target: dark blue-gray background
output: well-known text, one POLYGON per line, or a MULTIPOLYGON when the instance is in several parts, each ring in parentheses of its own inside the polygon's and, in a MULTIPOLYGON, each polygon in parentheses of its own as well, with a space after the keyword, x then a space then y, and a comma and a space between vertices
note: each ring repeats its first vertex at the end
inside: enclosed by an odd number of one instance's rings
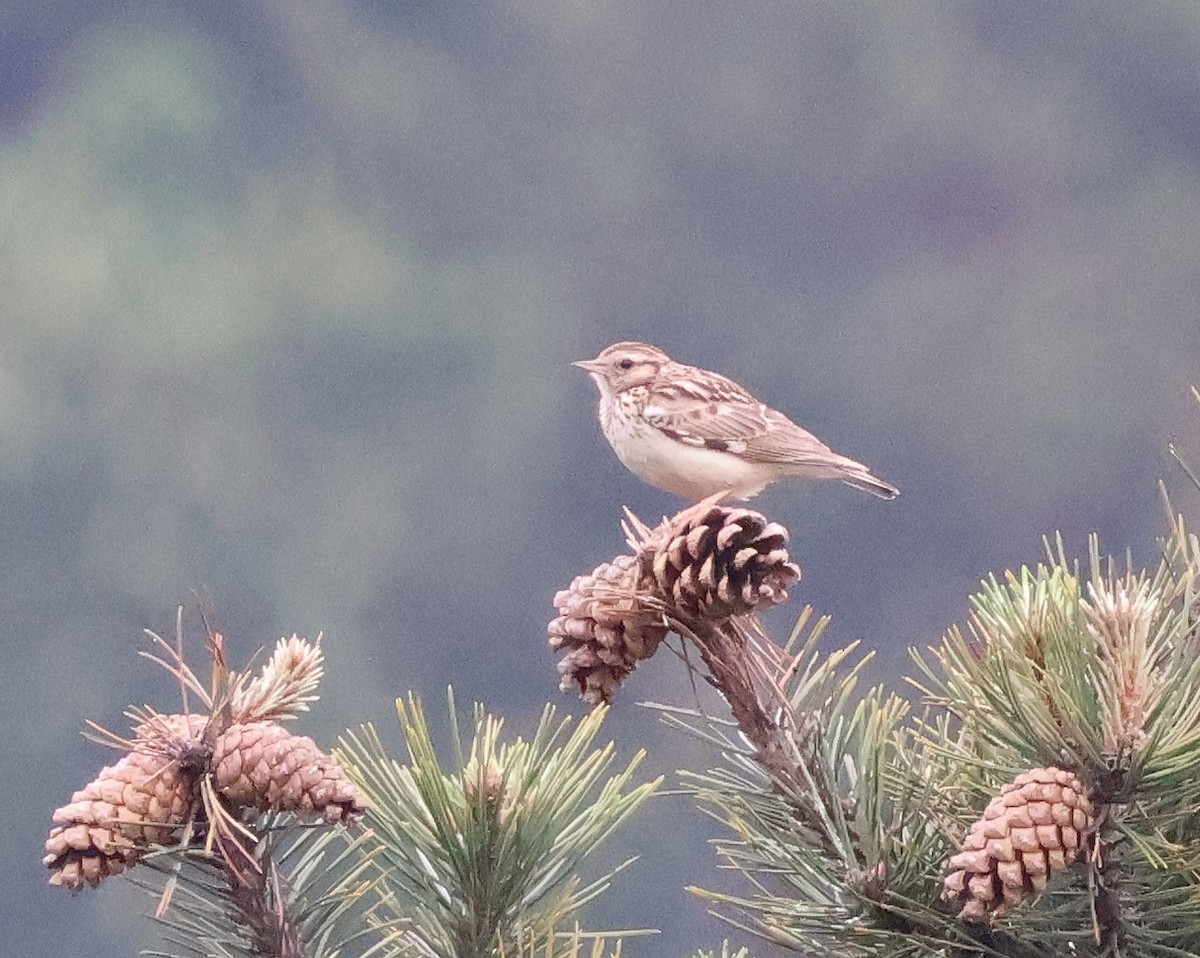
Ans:
MULTIPOLYGON (((326 634, 329 670, 320 705, 299 727, 329 745, 340 729, 373 718, 397 741, 390 701, 413 687, 439 716, 446 684, 509 715, 513 732, 527 729, 548 697, 563 705, 543 631, 554 590, 620 549, 619 505, 652 519, 678 504, 622 471, 595 428, 593 385, 566 364, 620 338, 641 338, 733 376, 904 490, 887 504, 840 486, 773 488, 757 503, 789 527, 806 576, 797 596, 834 615, 830 645, 862 638, 887 679, 967 611, 966 597, 982 575, 1041 556, 1041 535, 1060 528, 1079 555, 1089 530, 1151 562, 1161 520, 1154 478, 1165 473, 1184 504, 1196 505, 1164 453, 1173 438, 1200 460, 1199 407, 1187 396, 1200 356, 1200 7, 1170 2, 977 3, 399 2, 149 4, 15 1, 0 12, 0 468, 4 852, 11 882, 0 915, 26 956, 123 955, 152 940, 140 895, 120 880, 74 898, 47 885, 39 860, 50 813, 111 756, 77 735, 85 716, 120 729, 126 702, 173 706, 172 684, 135 655, 142 626, 167 631, 194 588, 209 597, 239 659, 284 633, 326 634)), ((739 887, 715 869, 704 842, 716 829, 678 797, 660 799, 610 854, 642 853, 596 921, 665 929, 639 953, 677 955, 721 936, 684 883, 739 887)), ((626 755, 645 744, 653 773, 711 761, 635 704, 648 698, 687 704, 693 696, 680 663, 663 654, 630 681, 607 728, 626 755)))

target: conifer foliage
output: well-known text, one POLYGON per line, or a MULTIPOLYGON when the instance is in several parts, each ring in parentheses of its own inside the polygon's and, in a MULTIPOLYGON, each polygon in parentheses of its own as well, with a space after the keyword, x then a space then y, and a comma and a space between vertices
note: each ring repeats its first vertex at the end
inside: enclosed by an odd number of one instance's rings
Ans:
POLYGON ((622 954, 621 938, 582 930, 579 910, 607 888, 613 872, 585 878, 577 867, 653 793, 660 781, 635 782, 641 752, 614 773, 615 745, 595 746, 605 711, 596 709, 574 727, 547 707, 531 738, 504 741, 502 720, 476 706, 471 734, 460 734, 452 697, 450 713, 455 749, 451 762, 439 762, 422 705, 414 695, 397 705, 411 760, 406 766, 392 757, 371 725, 347 735, 336 757, 284 725, 313 702, 324 667, 321 646, 296 637, 281 640, 258 674, 228 667, 222 635, 209 633, 213 682, 206 688, 184 660, 181 610, 175 647, 149 632, 155 651, 143 654, 165 668, 182 688, 183 710, 167 714, 148 707, 128 709, 134 734, 124 738, 93 724, 94 738, 125 753, 55 812, 44 859, 52 883, 77 891, 140 865, 131 878, 159 899, 155 915, 163 929, 164 955, 281 958, 394 955, 457 958, 605 958, 622 954))
MULTIPOLYGON (((44 858, 52 883, 78 891, 127 870, 158 897, 166 954, 329 958, 350 954, 474 958, 601 958, 630 952, 621 938, 582 930, 582 907, 605 891, 613 874, 584 877, 587 856, 654 793, 660 781, 637 782, 641 752, 617 766, 615 746, 595 744, 609 705, 638 664, 678 642, 679 659, 724 698, 728 718, 707 707, 659 706, 664 722, 715 747, 714 767, 679 772, 683 790, 727 828, 714 850, 737 875, 735 888, 692 888, 757 948, 833 958, 1051 957, 1178 958, 1200 952, 1200 543, 1173 509, 1159 560, 1149 568, 1105 557, 1094 537, 1082 562, 1050 540, 1044 561, 981 582, 967 622, 912 656, 911 675, 895 688, 859 688, 868 660, 856 644, 824 652, 829 619, 806 607, 782 644, 769 637, 757 615, 785 600, 801 578, 782 525, 711 498, 649 527, 625 511, 626 550, 557 593, 548 633, 563 689, 577 691, 592 710, 576 724, 546 709, 530 734, 506 735, 503 721, 477 705, 466 731, 450 698, 451 757, 439 757, 424 707, 414 694, 396 703, 408 756, 392 757, 372 725, 346 734, 333 754, 286 725, 314 700, 324 661, 320 646, 295 637, 281 640, 259 673, 230 669, 220 635, 209 635, 214 679, 205 688, 175 648, 154 635, 154 659, 178 681, 185 701, 178 713, 131 707, 131 736, 95 731, 123 754, 54 813, 44 858)), ((713 956, 749 958, 751 951, 727 942, 713 956)))
POLYGON ((854 645, 825 656, 818 649, 828 621, 805 608, 791 637, 782 647, 768 639, 748 606, 696 599, 719 591, 725 565, 687 547, 692 540, 721 548, 723 522, 740 527, 734 538, 773 541, 750 562, 738 588, 770 605, 799 574, 784 550, 786 532, 747 510, 716 511, 703 504, 650 530, 628 517, 630 554, 612 562, 652 573, 623 581, 619 607, 643 630, 656 625, 679 637, 728 704, 733 722, 715 719, 703 710, 664 709, 664 719, 718 746, 725 760, 718 768, 681 772, 685 786, 731 830, 716 850, 748 880, 743 892, 700 890, 730 921, 790 951, 828 956, 1061 955, 1164 956, 1200 953, 1200 668, 1196 600, 1200 547, 1176 517, 1157 566, 1149 571, 1102 557, 1094 537, 1082 569, 1056 541, 1042 564, 982 582, 966 631, 952 628, 939 645, 914 654, 908 693, 856 688, 863 664, 854 645))
POLYGON ((600 707, 574 727, 547 706, 531 737, 504 741, 502 720, 476 705, 471 738, 458 731, 452 697, 449 710, 455 751, 452 763, 439 761, 422 704, 413 696, 396 703, 411 760, 402 766, 389 757, 372 725, 345 736, 339 753, 368 800, 367 819, 381 876, 367 918, 369 925, 389 933, 399 954, 448 956, 537 956, 571 958, 582 948, 578 925, 580 909, 608 888, 612 872, 584 881, 578 866, 656 790, 660 780, 637 784, 634 775, 644 756, 640 752, 614 774, 608 774, 617 756, 614 744, 593 747, 606 711, 600 707))

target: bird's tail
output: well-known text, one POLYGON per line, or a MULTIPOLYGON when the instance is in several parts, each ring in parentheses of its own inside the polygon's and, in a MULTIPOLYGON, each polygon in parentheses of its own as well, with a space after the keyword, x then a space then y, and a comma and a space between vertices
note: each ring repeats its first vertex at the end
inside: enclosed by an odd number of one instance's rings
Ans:
POLYGON ((841 481, 850 486, 867 492, 881 499, 889 500, 897 498, 900 493, 898 488, 878 478, 864 468, 862 470, 841 476, 841 481))

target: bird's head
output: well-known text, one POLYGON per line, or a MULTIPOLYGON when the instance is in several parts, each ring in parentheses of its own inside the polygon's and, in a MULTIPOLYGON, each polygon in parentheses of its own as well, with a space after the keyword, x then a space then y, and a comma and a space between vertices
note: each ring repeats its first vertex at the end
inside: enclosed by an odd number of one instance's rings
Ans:
POLYGON ((664 365, 671 361, 662 350, 647 344, 632 341, 613 344, 603 350, 595 359, 574 362, 573 365, 587 371, 595 382, 603 395, 613 395, 654 380, 664 365))

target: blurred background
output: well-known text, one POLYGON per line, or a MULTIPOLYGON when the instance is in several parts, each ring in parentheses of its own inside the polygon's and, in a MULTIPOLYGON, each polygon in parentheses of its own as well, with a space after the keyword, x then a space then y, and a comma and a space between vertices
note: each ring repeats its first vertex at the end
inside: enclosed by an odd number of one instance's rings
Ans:
MULTIPOLYGON (((620 505, 652 521, 680 504, 624 472, 598 432, 593 384, 567 364, 624 337, 653 341, 681 360, 722 370, 904 490, 889 504, 841 486, 776 485, 755 504, 788 527, 806 578, 771 627, 785 633, 803 601, 833 615, 830 648, 859 638, 878 655, 872 677, 897 683, 911 646, 927 646, 965 615, 978 578, 1042 556, 1041 536, 1059 529, 1078 556, 1094 530, 1108 549, 1152 564, 1163 519, 1155 478, 1164 475, 1182 506, 1198 504, 1165 449, 1172 440, 1200 463, 1200 408, 1186 390, 1200 379, 1200 7, 1167 2, 739 3, 525 0, 179 4, 10 0, 0 11, 0 595, 4 615, 2 852, 18 880, 0 902, 0 926, 20 931, 23 955, 122 956, 155 941, 144 895, 120 880, 73 898, 46 885, 40 858, 51 812, 113 756, 78 735, 86 716, 120 730, 126 703, 176 704, 172 682, 137 656, 143 627, 167 634, 184 603, 194 663, 203 663, 197 596, 208 602, 237 662, 292 631, 325 637, 329 668, 321 703, 299 728, 330 746, 340 730, 373 719, 398 743, 392 699, 415 688, 438 716, 449 683, 463 705, 480 698, 526 732, 548 698, 567 710, 544 633, 553 592, 621 549, 620 505)), ((592 924, 662 928, 638 953, 680 955, 728 934, 682 886, 745 887, 717 870, 704 842, 716 831, 683 797, 663 797, 610 849, 610 860, 640 853, 592 924)), ((625 755, 646 746, 649 774, 714 761, 637 704, 647 699, 690 705, 694 694, 679 662, 661 654, 629 680, 607 727, 625 755)))

